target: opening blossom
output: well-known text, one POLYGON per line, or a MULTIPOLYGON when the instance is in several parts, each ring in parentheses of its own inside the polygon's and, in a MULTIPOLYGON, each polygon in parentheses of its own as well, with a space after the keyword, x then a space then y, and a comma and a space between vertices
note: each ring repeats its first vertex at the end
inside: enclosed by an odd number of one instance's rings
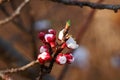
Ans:
POLYGON ((79 45, 77 44, 75 40, 71 37, 66 41, 66 43, 67 47, 71 49, 75 49, 78 48, 79 45))
POLYGON ((72 53, 68 52, 67 53, 63 53, 62 50, 65 49, 66 46, 68 50, 71 49, 69 50, 73 49, 71 50, 78 48, 78 44, 76 42, 68 33, 68 31, 70 26, 70 22, 69 20, 66 24, 65 28, 60 31, 58 37, 59 42, 55 41, 57 40, 56 35, 56 31, 53 29, 49 29, 48 31, 44 32, 39 32, 38 37, 43 43, 43 47, 42 45, 39 49, 39 53, 40 53, 38 56, 38 60, 41 64, 45 64, 46 62, 50 62, 50 64, 51 64, 55 63, 52 61, 54 61, 58 64, 62 65, 68 63, 70 64, 71 63, 74 61, 74 57, 73 57, 72 53))

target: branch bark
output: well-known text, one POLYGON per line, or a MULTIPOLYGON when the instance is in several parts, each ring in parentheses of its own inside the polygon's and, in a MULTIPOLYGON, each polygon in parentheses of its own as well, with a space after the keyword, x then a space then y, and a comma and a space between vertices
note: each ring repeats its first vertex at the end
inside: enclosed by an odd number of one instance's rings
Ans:
POLYGON ((0 71, 0 73, 6 74, 7 73, 14 73, 19 71, 23 71, 29 68, 38 63, 38 60, 34 60, 36 61, 33 61, 19 68, 14 68, 6 70, 0 71))
POLYGON ((39 60, 34 60, 36 61, 33 61, 19 68, 14 68, 6 70, 1 70, 0 72, 0 76, 3 80, 4 79, 6 78, 5 75, 5 74, 12 73, 13 73, 26 70, 31 67, 40 62, 37 61, 39 60))
POLYGON ((116 12, 119 10, 120 10, 120 4, 113 5, 111 4, 105 4, 95 3, 87 1, 78 1, 64 0, 48 0, 51 1, 61 3, 68 5, 78 6, 81 7, 85 6, 95 9, 107 9, 112 10, 116 12))

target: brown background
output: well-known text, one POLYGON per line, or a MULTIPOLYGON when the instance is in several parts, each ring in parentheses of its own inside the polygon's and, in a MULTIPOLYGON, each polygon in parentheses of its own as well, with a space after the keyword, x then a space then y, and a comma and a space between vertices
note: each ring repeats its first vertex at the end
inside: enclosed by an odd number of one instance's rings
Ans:
MULTIPOLYGON (((83 70, 79 68, 75 67, 70 67, 70 68, 64 78, 64 80, 120 80, 120 73, 119 68, 114 68, 112 67, 110 62, 111 56, 120 54, 120 12, 114 13, 114 11, 108 10, 96 10, 96 11, 92 19, 91 18, 91 23, 88 25, 89 27, 82 38, 80 43, 78 44, 86 46, 90 52, 90 65, 88 69, 83 70)), ((30 4, 33 15, 35 20, 41 20, 46 19, 51 21, 52 27, 58 31, 62 29, 68 19, 70 19, 72 24, 70 31, 74 38, 77 34, 78 33, 80 28, 86 20, 89 15, 89 14, 92 9, 88 7, 84 7, 82 8, 75 6, 67 6, 62 4, 56 3, 50 2, 52 1, 40 0, 31 0, 30 4)), ((7 24, 0 26, 0 37, 11 44, 15 49, 23 55, 29 60, 33 60, 33 49, 31 41, 31 35, 26 34, 24 31, 22 31, 11 22, 7 23, 7 24)), ((0 60, 0 69, 4 69, 8 68, 15 67, 15 63, 9 62, 9 58, 4 57, 3 54, 5 53, 0 52, 1 55, 0 60)), ((30 24, 29 20, 28 9, 26 6, 22 11, 20 16, 21 16, 24 23, 27 27, 25 28, 29 29, 30 24)), ((58 65, 56 64, 53 69, 51 75, 53 76, 57 79, 63 67, 64 66, 58 65)), ((106 0, 102 3, 115 4, 119 4, 120 2, 119 0, 106 0)), ((25 75, 24 77, 18 74, 14 74, 15 76, 14 75, 15 80, 25 80, 25 75), (20 77, 21 78, 16 78, 16 77, 20 77)), ((9 3, 9 2, 4 4, 4 5, 11 14, 12 12, 11 7, 9 3)), ((6 16, 0 10, 0 18, 1 20, 5 18, 6 16)), ((16 0, 14 0, 17 5, 18 5, 23 1, 19 0, 15 1, 16 0)), ((40 40, 36 39, 37 43, 37 47, 40 45, 39 41, 40 40)), ((96 0, 90 0, 88 1, 94 2, 98 1, 96 0)))

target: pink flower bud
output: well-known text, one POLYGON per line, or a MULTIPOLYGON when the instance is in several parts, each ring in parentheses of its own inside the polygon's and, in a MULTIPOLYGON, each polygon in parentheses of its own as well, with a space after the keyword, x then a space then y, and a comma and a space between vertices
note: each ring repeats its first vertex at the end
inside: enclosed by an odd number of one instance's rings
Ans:
POLYGON ((66 43, 67 47, 71 49, 75 49, 78 48, 79 45, 77 44, 75 40, 71 37, 66 41, 66 43))
POLYGON ((72 63, 74 60, 74 58, 72 54, 70 53, 65 53, 67 54, 63 54, 65 55, 67 59, 67 63, 72 63))
POLYGON ((54 29, 50 29, 47 31, 51 34, 52 34, 56 35, 56 31, 54 29))
POLYGON ((48 42, 55 42, 56 38, 55 35, 51 34, 45 34, 45 41, 48 42))
POLYGON ((56 59, 56 63, 61 64, 61 65, 66 63, 67 61, 66 55, 65 57, 62 53, 61 53, 57 55, 56 59))
POLYGON ((41 46, 39 50, 41 54, 42 53, 45 52, 49 52, 49 50, 47 46, 45 45, 43 46, 41 46))
POLYGON ((51 60, 51 58, 50 53, 46 52, 44 52, 38 55, 38 59, 41 64, 45 64, 44 63, 51 60))
POLYGON ((45 33, 43 32, 41 32, 38 34, 38 38, 43 41, 44 39, 45 33))

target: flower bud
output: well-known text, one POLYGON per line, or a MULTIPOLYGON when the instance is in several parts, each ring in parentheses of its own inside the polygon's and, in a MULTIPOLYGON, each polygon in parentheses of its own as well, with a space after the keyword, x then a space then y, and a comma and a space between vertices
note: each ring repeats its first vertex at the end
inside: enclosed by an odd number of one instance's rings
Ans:
POLYGON ((46 52, 44 52, 38 55, 38 59, 41 64, 45 64, 44 63, 51 60, 51 58, 50 53, 46 52))
POLYGON ((61 64, 61 65, 66 63, 67 61, 66 55, 65 57, 62 53, 61 53, 57 55, 56 59, 56 63, 61 64))
POLYGON ((42 53, 45 52, 49 52, 49 50, 47 46, 45 45, 43 46, 41 46, 39 50, 41 54, 42 53))
POLYGON ((56 31, 54 29, 50 29, 47 31, 51 34, 52 34, 56 35, 56 31))
POLYGON ((43 41, 44 39, 45 33, 43 32, 41 32, 38 34, 38 38, 43 41))
POLYGON ((72 54, 70 53, 65 53, 67 54, 63 54, 65 55, 67 59, 67 63, 72 63, 74 60, 74 58, 72 54))
POLYGON ((56 38, 55 35, 51 34, 45 34, 45 41, 48 42, 55 42, 56 38))

